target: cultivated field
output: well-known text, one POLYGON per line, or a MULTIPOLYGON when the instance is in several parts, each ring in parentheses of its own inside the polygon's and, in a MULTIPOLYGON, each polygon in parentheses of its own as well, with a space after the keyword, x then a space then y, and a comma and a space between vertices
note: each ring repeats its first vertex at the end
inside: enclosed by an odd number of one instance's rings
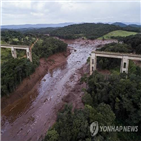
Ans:
POLYGON ((137 34, 136 32, 133 32, 121 30, 118 30, 110 32, 109 33, 97 39, 103 39, 104 36, 104 39, 111 39, 111 37, 119 37, 117 36, 122 37, 124 37, 137 34))

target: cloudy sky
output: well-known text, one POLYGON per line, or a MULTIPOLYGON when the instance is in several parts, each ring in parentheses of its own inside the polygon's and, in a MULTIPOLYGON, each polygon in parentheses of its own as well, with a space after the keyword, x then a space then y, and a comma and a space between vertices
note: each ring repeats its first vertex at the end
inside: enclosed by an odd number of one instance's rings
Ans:
POLYGON ((4 25, 11 25, 16 24, 14 25, 23 24, 42 24, 57 23, 72 22, 76 23, 87 22, 125 22, 136 23, 140 23, 140 14, 141 4, 140 0, 96 0, 49 0, 14 0, 2 0, 1 5, 1 19, 2 17, 1 24, 4 25))

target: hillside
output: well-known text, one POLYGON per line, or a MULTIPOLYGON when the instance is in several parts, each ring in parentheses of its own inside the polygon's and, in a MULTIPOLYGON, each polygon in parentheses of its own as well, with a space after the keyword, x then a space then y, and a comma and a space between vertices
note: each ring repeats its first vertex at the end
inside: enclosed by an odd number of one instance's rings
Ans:
POLYGON ((135 35, 138 33, 134 32, 127 31, 121 30, 118 30, 110 32, 109 33, 97 39, 104 39, 102 38, 106 39, 110 39, 114 37, 126 37, 131 35, 135 35))
POLYGON ((80 24, 67 26, 56 30, 52 31, 50 35, 53 36, 55 36, 66 39, 74 39, 82 37, 85 37, 89 39, 95 39, 104 35, 110 32, 115 30, 119 30, 121 28, 114 25, 104 24, 100 23, 96 24, 92 23, 83 23, 85 24, 80 24))
POLYGON ((128 26, 133 27, 138 27, 136 28, 140 27, 141 27, 141 26, 138 22, 138 24, 130 23, 124 23, 120 22, 116 22, 111 24, 122 27, 128 27, 126 26, 130 27, 128 26))
POLYGON ((126 27, 127 25, 123 23, 119 22, 116 22, 112 24, 118 26, 122 27, 126 27))
MULTIPOLYGON (((136 32, 140 32, 140 28, 128 26, 124 27, 122 27, 115 25, 106 24, 98 23, 99 24, 91 23, 85 23, 83 24, 71 25, 64 27, 54 30, 49 34, 52 36, 56 36, 60 38, 67 39, 74 39, 82 37, 83 38, 92 39, 96 39, 104 35, 109 33, 110 32, 118 30, 122 30, 136 32)), ((131 33, 128 35, 132 35, 131 33)), ((126 35, 125 33, 124 37, 126 35)))
POLYGON ((54 30, 59 28, 61 27, 48 27, 46 28, 27 28, 15 29, 15 30, 20 32, 24 34, 37 34, 35 35, 40 34, 49 34, 54 30))

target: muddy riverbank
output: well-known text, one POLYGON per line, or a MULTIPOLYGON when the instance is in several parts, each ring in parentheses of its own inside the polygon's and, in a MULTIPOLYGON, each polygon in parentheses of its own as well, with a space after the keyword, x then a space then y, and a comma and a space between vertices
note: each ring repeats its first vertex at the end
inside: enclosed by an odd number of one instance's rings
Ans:
MULTIPOLYGON (((61 66, 56 64, 55 68, 48 72, 46 69, 44 62, 41 63, 42 67, 46 71, 44 76, 40 79, 36 85, 36 89, 32 89, 29 94, 25 97, 21 97, 18 106, 13 102, 8 110, 4 110, 7 106, 2 111, 2 141, 21 141, 22 138, 25 141, 37 141, 44 137, 47 131, 55 122, 58 111, 63 107, 64 103, 72 103, 75 108, 83 108, 83 105, 81 99, 83 92, 80 90, 85 87, 85 84, 80 84, 81 77, 84 73, 89 72, 89 68, 86 64, 86 61, 90 54, 92 50, 95 50, 99 46, 116 41, 110 40, 106 41, 96 40, 92 41, 88 40, 77 39, 72 41, 64 41, 69 44, 69 48, 71 48, 71 54, 67 58, 67 62, 64 57, 64 62, 61 66)), ((54 63, 51 59, 49 63, 54 63)), ((56 61, 61 62, 57 59, 56 61)), ((36 81, 31 81, 34 83, 36 81)))
MULTIPOLYGON (((47 59, 48 60, 42 58, 41 60, 40 58, 40 63, 39 67, 37 67, 34 73, 27 78, 25 78, 22 82, 13 93, 12 93, 8 96, 2 97, 1 101, 2 105, 2 113, 6 110, 7 112, 7 109, 4 110, 4 108, 10 106, 14 102, 18 100, 27 95, 29 94, 27 93, 34 93, 32 92, 36 93, 36 89, 37 89, 36 87, 45 74, 57 67, 63 65, 67 60, 67 56, 70 55, 70 49, 68 49, 67 52, 58 53, 51 56, 47 59)), ((17 105, 19 104, 14 104, 17 105)))

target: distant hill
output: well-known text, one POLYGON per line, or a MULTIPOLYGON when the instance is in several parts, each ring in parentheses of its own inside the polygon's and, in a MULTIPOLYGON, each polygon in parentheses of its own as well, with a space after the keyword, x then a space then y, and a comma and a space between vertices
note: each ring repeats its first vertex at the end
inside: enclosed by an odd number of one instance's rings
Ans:
POLYGON ((141 27, 141 25, 134 24, 130 24, 129 26, 136 27, 141 27))
POLYGON ((51 36, 55 36, 66 39, 74 39, 82 37, 90 39, 97 39, 97 38, 102 36, 112 31, 116 30, 120 30, 121 28, 121 27, 113 25, 107 24, 97 23, 99 24, 91 23, 85 23, 81 24, 76 24, 67 26, 54 30, 50 33, 51 36))
POLYGON ((13 25, 6 26, 2 26, 2 31, 7 30, 14 30, 19 31, 23 33, 40 34, 50 34, 51 36, 55 36, 66 39, 74 39, 82 37, 83 38, 92 39, 96 39, 103 36, 104 35, 109 33, 110 32, 118 30, 122 30, 127 31, 140 33, 141 31, 141 27, 137 25, 133 24, 132 26, 117 22, 118 23, 113 24, 93 23, 85 23, 77 24, 69 23, 51 24, 46 24, 28 25, 17 25, 11 26, 13 25), (46 27, 47 26, 49 27, 46 27))
MULTIPOLYGON (((30 24, 16 25, 5 25, 1 26, 1 29, 23 29, 21 28, 25 29, 29 29, 28 28, 32 29, 32 28, 36 29, 43 28, 47 28, 52 27, 50 28, 60 27, 64 27, 69 25, 73 25, 77 23, 69 22, 71 23, 65 23, 51 24, 30 24)), ((122 27, 126 27, 128 26, 135 27, 141 27, 141 25, 135 24, 127 24, 119 22, 114 22, 116 23, 112 23, 110 24, 122 27)), ((99 24, 98 22, 97 24, 99 24)))
POLYGON ((141 25, 135 24, 127 24, 119 22, 116 22, 111 24, 122 27, 128 27, 126 26, 137 27, 141 27, 141 25))
POLYGON ((58 24, 31 24, 17 25, 4 25, 0 27, 3 29, 15 29, 28 28, 40 28, 53 27, 62 27, 74 24, 75 23, 60 23, 58 24))
POLYGON ((116 22, 112 24, 118 26, 122 27, 126 27, 127 25, 123 23, 119 22, 116 22))
POLYGON ((125 24, 119 23, 120 26, 112 24, 108 24, 98 23, 97 24, 93 23, 84 23, 82 24, 76 24, 67 26, 53 30, 50 34, 51 36, 55 36, 66 39, 74 39, 82 37, 84 38, 91 39, 96 39, 103 36, 104 35, 109 33, 110 32, 118 30, 122 30, 127 31, 140 33, 141 29, 140 27, 135 27, 127 25, 126 27, 125 24), (125 27, 121 27, 121 26, 125 26, 125 27))

